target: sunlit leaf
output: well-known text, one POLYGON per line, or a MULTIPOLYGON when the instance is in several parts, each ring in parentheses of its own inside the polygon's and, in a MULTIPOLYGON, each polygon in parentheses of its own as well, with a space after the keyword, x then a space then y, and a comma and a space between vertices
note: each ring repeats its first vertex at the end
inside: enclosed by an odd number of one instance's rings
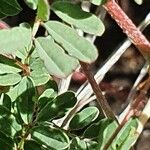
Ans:
POLYGON ((39 86, 44 84, 48 82, 50 78, 50 76, 47 71, 45 67, 43 62, 38 57, 37 59, 33 59, 33 60, 34 61, 30 62, 30 66, 31 72, 30 76, 34 82, 35 86, 39 86))
POLYGON ((63 132, 61 130, 55 129, 53 127, 53 129, 47 126, 38 126, 40 127, 35 127, 33 130, 32 134, 33 138, 34 139, 40 143, 46 146, 50 149, 57 150, 62 150, 66 149, 69 145, 69 139, 67 135, 63 132))
POLYGON ((18 90, 25 91, 20 95, 18 96, 16 101, 17 105, 18 111, 20 114, 24 123, 28 124, 31 120, 32 119, 32 115, 34 108, 35 94, 35 89, 31 80, 32 79, 30 79, 26 77, 25 77, 21 80, 20 84, 19 88, 21 88, 18 90))
POLYGON ((66 92, 58 96, 54 99, 48 102, 45 106, 39 113, 38 118, 37 116, 37 121, 41 122, 42 121, 46 121, 51 120, 55 118, 58 118, 64 116, 68 109, 74 106, 76 102, 76 98, 74 93, 69 91, 67 92, 66 92))
POLYGON ((139 5, 141 5, 143 2, 143 0, 133 0, 139 5))
POLYGON ((84 12, 78 5, 67 2, 61 1, 60 1, 53 3, 52 8, 52 9, 56 14, 57 15, 64 21, 79 28, 85 32, 88 33, 100 36, 103 34, 105 28, 101 20, 93 14, 88 12, 84 12))
POLYGON ((92 43, 88 41, 84 38, 79 36, 75 30, 68 26, 62 23, 55 21, 49 21, 45 23, 44 26, 47 30, 50 35, 66 50, 69 54, 70 55, 80 60, 81 61, 85 62, 90 63, 96 60, 98 56, 98 53, 96 48, 92 43))
POLYGON ((55 43, 54 43, 53 39, 49 37, 45 38, 44 37, 40 37, 35 40, 36 49, 38 53, 40 58, 44 61, 45 66, 50 74, 61 78, 65 77, 71 73, 72 73, 72 71, 76 69, 78 65, 78 61, 75 59, 71 57, 64 53, 64 51, 60 46, 55 43))
POLYGON ((21 79, 21 76, 18 74, 8 73, 10 74, 0 74, 0 85, 3 86, 14 85, 18 83, 21 79))
POLYGON ((86 126, 96 119, 98 117, 99 113, 99 112, 98 108, 94 107, 90 106, 92 107, 88 107, 84 109, 80 112, 75 115, 71 121, 69 125, 70 128, 73 129, 78 129, 82 128, 86 126))
POLYGON ((38 0, 25 0, 25 3, 31 8, 35 10, 36 8, 37 10, 38 0))
POLYGON ((48 21, 49 19, 50 11, 50 7, 48 1, 49 0, 38 0, 38 4, 37 15, 38 19, 42 20, 43 21, 48 21))

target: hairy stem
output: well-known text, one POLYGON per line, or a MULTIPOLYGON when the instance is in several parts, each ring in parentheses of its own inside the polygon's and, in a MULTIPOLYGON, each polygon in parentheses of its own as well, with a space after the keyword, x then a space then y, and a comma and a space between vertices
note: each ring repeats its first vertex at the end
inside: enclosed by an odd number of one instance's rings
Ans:
POLYGON ((136 46, 146 59, 147 59, 149 58, 146 58, 150 56, 150 44, 149 42, 139 29, 135 26, 131 19, 127 16, 117 3, 116 4, 115 0, 109 0, 105 3, 104 7, 111 16, 122 29, 124 33, 126 33, 127 36, 131 39, 132 43, 136 46))

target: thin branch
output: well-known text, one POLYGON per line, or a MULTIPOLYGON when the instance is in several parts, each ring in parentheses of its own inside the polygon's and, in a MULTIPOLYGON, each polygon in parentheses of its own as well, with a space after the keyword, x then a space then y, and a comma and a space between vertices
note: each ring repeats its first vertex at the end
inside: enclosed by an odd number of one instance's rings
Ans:
POLYGON ((115 1, 116 0, 109 0, 105 3, 104 7, 107 11, 120 27, 126 35, 130 38, 132 42, 138 49, 142 54, 147 61, 148 59, 149 56, 150 58, 150 44, 146 37, 142 34, 142 33, 134 24, 131 20, 124 12, 120 7, 115 1))
POLYGON ((123 118, 125 117, 131 106, 132 99, 133 99, 136 93, 136 88, 141 81, 148 71, 148 64, 145 64, 141 70, 139 75, 136 80, 131 90, 130 91, 130 92, 126 101, 126 104, 123 105, 127 107, 125 109, 119 116, 119 120, 118 118, 119 122, 122 122, 123 118), (128 104, 128 106, 125 105, 128 104))
POLYGON ((101 90, 99 86, 94 78, 94 77, 90 70, 89 69, 89 65, 85 63, 81 62, 80 63, 80 64, 88 80, 88 81, 90 84, 92 88, 94 93, 95 93, 97 102, 100 106, 103 111, 103 113, 104 113, 106 117, 116 120, 115 114, 113 112, 106 99, 104 95, 103 95, 101 90))
POLYGON ((71 83, 72 74, 70 75, 65 79, 61 79, 59 82, 58 88, 59 90, 59 94, 61 94, 65 92, 69 89, 70 81, 71 83))
POLYGON ((144 127, 148 120, 149 120, 150 116, 150 97, 146 105, 141 114, 141 116, 140 114, 138 121, 139 119, 139 124, 137 129, 136 132, 140 135, 143 130, 144 127))

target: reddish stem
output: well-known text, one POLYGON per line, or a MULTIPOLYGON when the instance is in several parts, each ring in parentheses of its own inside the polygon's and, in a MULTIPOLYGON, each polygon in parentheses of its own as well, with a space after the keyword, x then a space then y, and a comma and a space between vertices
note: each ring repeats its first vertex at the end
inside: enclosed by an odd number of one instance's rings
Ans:
POLYGON ((150 44, 146 37, 144 36, 140 30, 136 27, 132 21, 125 13, 115 1, 116 0, 107 0, 107 1, 104 6, 104 7, 111 16, 117 23, 122 29, 125 34, 126 32, 126 35, 130 38, 133 43, 140 51, 144 56, 144 57, 148 58, 147 57, 146 55, 150 53, 150 44))

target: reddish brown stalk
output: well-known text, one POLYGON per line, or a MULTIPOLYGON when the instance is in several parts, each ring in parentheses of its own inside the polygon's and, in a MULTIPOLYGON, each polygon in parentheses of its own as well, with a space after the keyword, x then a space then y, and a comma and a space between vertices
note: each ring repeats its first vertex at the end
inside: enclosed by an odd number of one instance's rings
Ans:
POLYGON ((147 60, 148 54, 149 56, 150 54, 150 44, 146 37, 144 36, 140 30, 136 27, 132 21, 125 13, 115 1, 116 0, 107 0, 107 1, 104 6, 104 7, 111 16, 117 23, 122 29, 125 34, 126 32, 126 35, 130 38, 132 42, 140 51, 147 60))
POLYGON ((28 65, 24 64, 23 65, 20 61, 16 60, 15 59, 16 63, 15 64, 21 68, 23 72, 24 77, 25 76, 29 76, 30 74, 30 67, 29 69, 28 65))
POLYGON ((80 64, 88 80, 88 81, 90 84, 92 88, 94 93, 95 93, 96 97, 96 99, 98 103, 102 109, 105 115, 109 118, 111 118, 117 121, 116 117, 115 116, 115 115, 111 109, 111 108, 108 103, 104 95, 103 95, 101 90, 99 86, 94 78, 93 74, 91 73, 89 69, 89 65, 85 63, 81 62, 80 63, 80 64))

